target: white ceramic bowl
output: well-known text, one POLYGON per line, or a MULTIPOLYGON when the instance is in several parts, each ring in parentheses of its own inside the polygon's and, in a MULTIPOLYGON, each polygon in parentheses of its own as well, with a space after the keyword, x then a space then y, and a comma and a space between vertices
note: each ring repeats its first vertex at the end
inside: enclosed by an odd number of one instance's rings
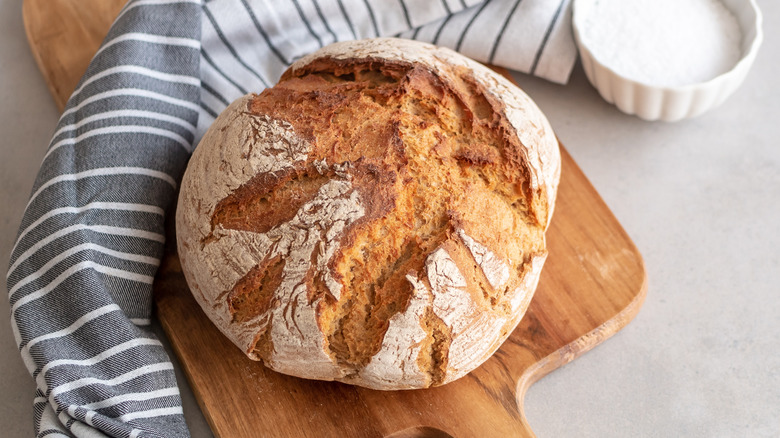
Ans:
POLYGON ((580 32, 596 0, 573 0, 573 26, 574 34, 583 66, 588 79, 606 101, 615 105, 622 111, 628 114, 633 114, 645 120, 675 121, 696 116, 718 106, 740 86, 752 65, 759 47, 763 39, 761 13, 754 0, 721 0, 724 5, 734 14, 741 27, 742 35, 741 58, 732 69, 708 81, 689 85, 673 87, 656 86, 636 81, 618 74, 600 60, 594 57, 592 51, 584 44, 580 32))

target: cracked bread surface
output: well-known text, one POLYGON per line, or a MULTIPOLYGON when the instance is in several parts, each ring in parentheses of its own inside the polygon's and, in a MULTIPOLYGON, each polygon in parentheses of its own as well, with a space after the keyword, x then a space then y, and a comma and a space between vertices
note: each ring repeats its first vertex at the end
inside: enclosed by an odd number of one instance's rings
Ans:
POLYGON ((372 39, 333 44, 294 63, 273 88, 238 99, 217 118, 195 151, 182 182, 176 217, 179 255, 192 294, 217 327, 252 359, 260 360, 276 371, 305 378, 340 381, 378 389, 408 389, 442 385, 465 375, 490 357, 516 326, 527 309, 547 254, 544 235, 552 214, 560 169, 558 143, 544 115, 524 93, 498 74, 454 52, 423 43, 394 39, 372 39))

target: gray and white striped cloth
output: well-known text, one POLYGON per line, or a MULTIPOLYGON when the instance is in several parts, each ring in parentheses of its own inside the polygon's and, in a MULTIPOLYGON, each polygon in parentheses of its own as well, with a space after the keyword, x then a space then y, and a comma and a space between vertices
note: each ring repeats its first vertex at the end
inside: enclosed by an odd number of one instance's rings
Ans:
POLYGON ((63 112, 32 190, 11 257, 7 280, 12 326, 23 361, 38 384, 33 406, 36 436, 151 436, 172 437, 188 435, 172 365, 162 346, 149 329, 152 306, 151 285, 163 251, 165 213, 174 200, 177 185, 193 148, 213 120, 234 98, 271 86, 294 59, 334 41, 379 36, 401 36, 448 46, 478 60, 534 74, 565 83, 577 56, 571 36, 568 0, 275 0, 131 0, 122 10, 63 112))

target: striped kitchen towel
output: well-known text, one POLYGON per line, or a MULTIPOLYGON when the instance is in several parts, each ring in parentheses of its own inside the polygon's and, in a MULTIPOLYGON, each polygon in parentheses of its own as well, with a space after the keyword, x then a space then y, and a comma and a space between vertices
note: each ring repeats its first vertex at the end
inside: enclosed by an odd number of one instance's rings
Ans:
POLYGON ((33 408, 36 436, 148 436, 175 437, 188 435, 172 365, 162 346, 149 329, 152 306, 151 285, 164 248, 164 217, 175 198, 177 185, 193 147, 217 115, 236 97, 271 86, 292 61, 333 41, 379 36, 400 36, 448 46, 478 60, 542 76, 556 82, 566 82, 577 55, 571 35, 568 0, 277 0, 131 0, 123 9, 62 113, 32 191, 11 257, 7 281, 12 327, 23 361, 38 385, 33 408))

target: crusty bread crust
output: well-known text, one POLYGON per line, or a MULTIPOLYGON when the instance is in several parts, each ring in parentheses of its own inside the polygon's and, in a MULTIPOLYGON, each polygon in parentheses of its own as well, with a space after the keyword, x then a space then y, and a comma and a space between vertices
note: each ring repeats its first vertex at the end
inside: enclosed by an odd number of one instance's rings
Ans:
POLYGON ((560 173, 560 153, 557 140, 547 119, 530 97, 507 79, 481 64, 447 48, 405 39, 387 38, 377 38, 335 43, 301 58, 290 66, 283 79, 308 69, 318 60, 376 59, 382 62, 419 63, 428 67, 443 79, 451 81, 455 88, 459 79, 466 78, 474 80, 495 111, 509 122, 522 145, 531 174, 529 182, 543 208, 546 217, 539 218, 541 223, 550 224, 560 173))
POLYGON ((546 257, 544 234, 551 218, 560 170, 560 158, 556 139, 545 117, 524 93, 496 73, 452 51, 417 42, 394 39, 376 39, 333 44, 294 63, 274 88, 236 100, 217 118, 194 153, 182 182, 176 220, 180 260, 193 295, 219 329, 249 356, 282 373, 313 379, 337 380, 378 389, 407 389, 440 385, 461 377, 489 358, 513 330, 527 309, 546 257))

